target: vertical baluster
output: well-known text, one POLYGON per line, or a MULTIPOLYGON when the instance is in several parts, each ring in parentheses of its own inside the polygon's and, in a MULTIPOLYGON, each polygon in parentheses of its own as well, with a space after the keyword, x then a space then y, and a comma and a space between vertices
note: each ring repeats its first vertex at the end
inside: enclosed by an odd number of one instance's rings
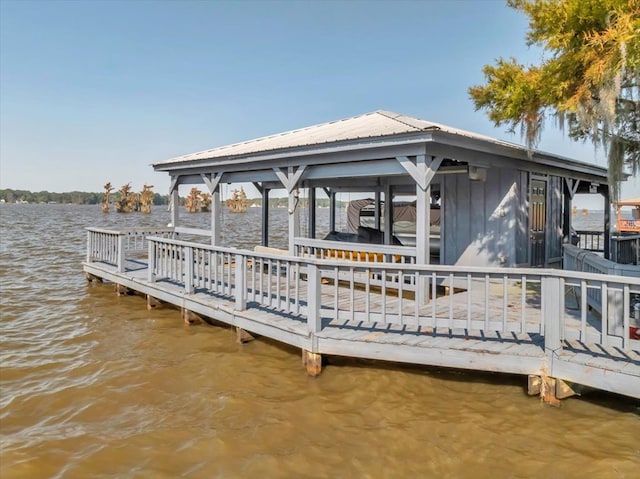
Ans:
POLYGON ((630 291, 629 284, 624 284, 623 289, 623 349, 628 349, 630 345, 630 291))
POLYGON ((601 344, 604 346, 608 345, 608 284, 604 282, 601 282, 601 306, 602 304, 601 319, 602 335, 601 344))
POLYGON ((372 273, 370 267, 365 268, 366 275, 365 284, 365 313, 366 321, 368 322, 371 320, 370 315, 370 289, 371 283, 370 285, 371 277, 372 273))
POLYGON ((351 320, 355 320, 355 305, 354 307, 355 299, 355 283, 354 279, 355 269, 354 267, 350 267, 350 316, 351 320))
POLYGON ((454 308, 454 276, 452 272, 449 275, 449 328, 452 330, 454 326, 453 310, 454 308))
POLYGON ((273 271, 272 273, 273 267, 272 260, 268 258, 267 262, 268 266, 268 277, 267 286, 268 302, 269 306, 273 306, 272 289, 272 279, 273 271))
POLYGON ((489 331, 490 330, 489 319, 489 281, 490 277, 487 273, 485 276, 485 299, 484 322, 484 327, 485 331, 489 331))
POLYGON ((435 329, 437 326, 437 307, 436 303, 437 295, 437 276, 434 271, 431 276, 431 295, 432 317, 432 327, 435 329))
POLYGON ((505 274, 503 277, 503 308, 502 327, 502 331, 505 332, 507 331, 507 326, 508 304, 508 284, 507 280, 508 276, 505 274))
POLYGON ((339 283, 338 285, 339 279, 339 271, 338 266, 335 266, 334 271, 334 278, 335 276, 334 285, 334 290, 335 296, 334 300, 335 318, 339 320, 339 283))
POLYGON ((524 333, 526 330, 526 305, 527 283, 527 279, 526 275, 522 275, 521 282, 521 308, 520 329, 520 333, 524 333))
POLYGON ((404 326, 403 311, 403 291, 404 275, 403 270, 398 270, 398 284, 399 282, 398 291, 398 313, 399 323, 404 326))
POLYGON ((300 280, 301 282, 300 273, 300 264, 299 260, 296 260, 295 267, 295 313, 300 315, 300 296, 299 298, 300 290, 300 280))
POLYGON ((386 287, 387 285, 387 269, 383 268, 381 270, 382 276, 381 274, 382 280, 381 290, 382 300, 382 323, 386 325, 386 317, 387 307, 386 309, 387 299, 386 287))
POLYGON ((471 327, 472 309, 472 281, 471 274, 467 274, 467 334, 471 331, 472 325, 471 327))

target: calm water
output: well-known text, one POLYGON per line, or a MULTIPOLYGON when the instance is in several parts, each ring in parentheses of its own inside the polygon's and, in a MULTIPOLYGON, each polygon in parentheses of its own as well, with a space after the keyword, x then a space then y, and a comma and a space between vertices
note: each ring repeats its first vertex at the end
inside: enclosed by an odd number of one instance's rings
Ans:
MULTIPOLYGON (((453 478, 541 477, 620 478, 638 477, 640 458, 640 403, 604 393, 564 401, 561 409, 547 407, 524 393, 525 378, 469 373, 333 359, 319 378, 307 378, 300 362, 300 351, 262 339, 240 346, 231 330, 208 326, 184 326, 176 309, 145 310, 145 301, 138 296, 117 297, 111 286, 87 283, 82 272, 86 226, 167 225, 169 214, 157 206, 152 215, 101 213, 98 206, 48 205, 0 205, 0 276, 1 298, 0 345, 0 478, 255 478, 259 477, 360 478, 448 477, 453 478)), ((231 243, 251 246, 259 242, 260 209, 241 215, 225 215, 225 240, 231 243)), ((272 228, 286 224, 286 210, 272 210, 272 228)), ((208 215, 189 215, 188 221, 206 223, 208 215)))

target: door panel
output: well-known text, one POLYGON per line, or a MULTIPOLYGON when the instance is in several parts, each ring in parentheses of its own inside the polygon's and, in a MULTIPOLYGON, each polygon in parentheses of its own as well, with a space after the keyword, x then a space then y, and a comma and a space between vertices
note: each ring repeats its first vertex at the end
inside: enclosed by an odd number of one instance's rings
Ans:
POLYGON ((531 258, 530 263, 532 267, 545 265, 545 252, 546 248, 545 241, 546 209, 546 202, 547 184, 545 180, 535 179, 530 180, 530 224, 531 258))

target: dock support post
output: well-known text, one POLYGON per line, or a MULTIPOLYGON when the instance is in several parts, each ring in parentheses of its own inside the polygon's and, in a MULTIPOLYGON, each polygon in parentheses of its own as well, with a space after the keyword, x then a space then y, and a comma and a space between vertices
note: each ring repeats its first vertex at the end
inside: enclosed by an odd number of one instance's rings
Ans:
POLYGON ((148 294, 146 296, 147 307, 147 311, 155 308, 161 305, 162 304, 159 300, 148 294))
POLYGON ((314 377, 316 377, 320 375, 322 368, 322 358, 321 354, 312 352, 307 350, 302 349, 302 363, 305 368, 308 375, 314 377))
POLYGON ((129 290, 126 286, 116 283, 115 285, 115 289, 117 296, 129 295, 129 290))
POLYGON ((243 344, 254 340, 255 338, 252 334, 245 330, 239 327, 235 327, 236 335, 236 342, 239 344, 243 344))
POLYGON ((182 309, 181 307, 181 315, 183 320, 186 325, 191 325, 198 324, 202 323, 202 318, 197 314, 183 307, 182 309))
POLYGON ((86 273, 85 276, 88 282, 98 281, 99 282, 103 282, 103 279, 90 273, 86 273))

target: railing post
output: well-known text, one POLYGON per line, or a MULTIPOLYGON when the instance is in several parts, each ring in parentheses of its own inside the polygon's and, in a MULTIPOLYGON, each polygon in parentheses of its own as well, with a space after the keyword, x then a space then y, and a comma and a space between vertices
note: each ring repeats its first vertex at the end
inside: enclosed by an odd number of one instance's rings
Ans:
POLYGON ((87 245, 86 258, 86 262, 89 263, 92 261, 92 233, 91 231, 87 231, 87 245))
POLYGON ((542 309, 544 329, 544 335, 545 353, 549 359, 558 355, 562 347, 561 345, 564 308, 564 279, 557 277, 549 277, 543 276, 541 279, 542 309))
POLYGON ((124 247, 125 239, 125 235, 119 234, 117 242, 117 271, 121 273, 125 271, 125 245, 124 247))
POLYGON ((187 294, 191 294, 194 292, 193 277, 193 249, 190 247, 185 247, 184 252, 184 267, 185 265, 184 274, 185 291, 187 294))
POLYGON ((320 312, 321 300, 321 272, 316 264, 311 263, 307 265, 307 321, 309 330, 312 334, 321 331, 322 325, 320 312))
POLYGON ((246 278, 245 257, 240 254, 235 254, 235 310, 245 310, 247 301, 246 298, 246 278))
POLYGON ((152 241, 148 241, 148 282, 155 282, 156 278, 155 270, 156 262, 156 252, 155 243, 152 241))

